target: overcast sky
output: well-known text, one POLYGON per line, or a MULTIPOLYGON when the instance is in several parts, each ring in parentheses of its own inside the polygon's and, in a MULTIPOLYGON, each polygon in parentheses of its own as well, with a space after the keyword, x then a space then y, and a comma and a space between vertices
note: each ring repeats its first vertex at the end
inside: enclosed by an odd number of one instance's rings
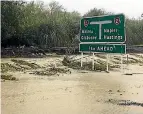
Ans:
MULTIPOLYGON (((62 5, 69 11, 73 11, 75 10, 82 14, 82 15, 91 9, 95 7, 98 8, 102 8, 106 10, 107 11, 117 13, 123 13, 131 18, 133 17, 137 18, 142 16, 141 15, 143 12, 143 0, 55 0, 56 1, 57 1, 62 5)), ((45 4, 47 4, 52 1, 54 0, 40 0, 43 1, 44 1, 45 4)))

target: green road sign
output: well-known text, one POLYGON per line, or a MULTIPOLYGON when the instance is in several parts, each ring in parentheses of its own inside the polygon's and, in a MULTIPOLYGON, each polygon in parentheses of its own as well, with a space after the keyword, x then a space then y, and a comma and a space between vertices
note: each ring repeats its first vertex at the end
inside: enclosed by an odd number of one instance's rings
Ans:
POLYGON ((94 52, 109 53, 120 53, 125 54, 126 52, 126 44, 85 44, 83 43, 82 45, 82 43, 79 45, 80 47, 79 46, 80 52, 94 52))
POLYGON ((81 18, 80 29, 80 41, 83 42, 119 42, 117 43, 121 42, 125 42, 126 39, 125 34, 125 16, 123 14, 119 14, 117 15, 100 16, 92 17, 86 17, 82 19, 81 18))

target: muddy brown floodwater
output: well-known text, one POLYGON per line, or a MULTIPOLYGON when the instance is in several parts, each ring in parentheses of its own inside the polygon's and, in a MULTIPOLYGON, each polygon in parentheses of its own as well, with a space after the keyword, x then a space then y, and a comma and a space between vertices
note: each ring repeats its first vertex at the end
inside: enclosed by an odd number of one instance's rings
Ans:
MULTIPOLYGON (((53 76, 49 77, 43 76, 37 76, 33 74, 26 73, 20 72, 15 72, 14 75, 15 77, 19 77, 19 81, 6 81, 1 83, 2 89, 2 114, 143 114, 143 74, 123 75, 119 72, 112 72, 108 73, 100 72, 96 72, 76 70, 71 70, 71 74, 61 74, 58 76, 53 76)), ((129 66, 135 71, 139 70, 143 71, 143 66, 129 66)), ((39 62, 43 61, 46 62, 45 58, 44 60, 40 59, 39 62)))

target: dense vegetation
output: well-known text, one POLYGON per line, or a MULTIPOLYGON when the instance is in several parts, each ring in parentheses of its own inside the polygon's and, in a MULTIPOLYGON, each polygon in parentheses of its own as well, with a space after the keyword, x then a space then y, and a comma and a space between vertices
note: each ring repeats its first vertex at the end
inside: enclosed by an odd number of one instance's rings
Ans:
MULTIPOLYGON (((52 2, 49 4, 45 6, 42 2, 33 2, 13 1, 1 1, 1 43, 2 47, 17 46, 25 45, 28 46, 48 47, 61 46, 71 46, 71 44, 79 45, 78 44, 79 29, 80 29, 79 24, 81 17, 81 15, 77 12, 76 11, 72 12, 68 12, 57 2, 52 2)), ((139 19, 131 19, 127 18, 126 22, 127 44, 137 44, 135 45, 143 44, 143 20, 139 19)), ((93 16, 107 14, 113 14, 100 9, 93 8, 83 16, 93 16)))

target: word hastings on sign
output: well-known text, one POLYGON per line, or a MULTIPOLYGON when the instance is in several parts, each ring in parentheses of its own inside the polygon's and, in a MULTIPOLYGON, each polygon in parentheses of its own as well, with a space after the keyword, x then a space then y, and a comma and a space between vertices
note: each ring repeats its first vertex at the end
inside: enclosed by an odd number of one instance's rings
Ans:
POLYGON ((125 54, 126 52, 126 44, 87 44, 83 43, 82 45, 82 43, 78 46, 80 46, 80 52, 97 52, 106 53, 104 52, 109 53, 120 53, 125 54))
POLYGON ((83 42, 115 42, 119 43, 117 42, 123 42, 121 43, 125 42, 125 16, 123 14, 119 14, 117 15, 100 16, 92 17, 86 17, 82 19, 81 18, 80 29, 80 41, 83 42))

